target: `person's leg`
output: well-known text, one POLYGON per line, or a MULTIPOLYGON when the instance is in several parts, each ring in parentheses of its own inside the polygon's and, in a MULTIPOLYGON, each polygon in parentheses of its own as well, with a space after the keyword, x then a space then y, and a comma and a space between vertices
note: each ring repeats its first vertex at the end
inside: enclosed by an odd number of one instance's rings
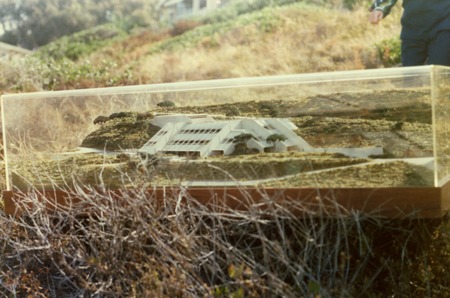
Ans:
POLYGON ((413 66, 424 65, 428 57, 428 45, 425 40, 413 39, 402 39, 401 47, 402 65, 405 66, 413 66))
POLYGON ((441 65, 450 66, 450 30, 446 30, 442 31, 439 31, 433 39, 432 39, 428 49, 429 55, 428 64, 441 65))

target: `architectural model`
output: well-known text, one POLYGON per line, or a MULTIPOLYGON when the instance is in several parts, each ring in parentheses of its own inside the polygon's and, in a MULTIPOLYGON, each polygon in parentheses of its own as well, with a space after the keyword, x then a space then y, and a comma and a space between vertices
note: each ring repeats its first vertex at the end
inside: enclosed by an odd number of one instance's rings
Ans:
POLYGON ((154 117, 153 124, 163 128, 156 134, 141 148, 138 152, 152 155, 160 153, 201 158, 218 155, 230 155, 234 153, 238 142, 244 142, 247 148, 256 152, 278 152, 293 151, 339 153, 352 157, 365 157, 383 154, 383 149, 379 147, 355 148, 314 148, 294 132, 297 128, 288 118, 248 118, 229 120, 216 120, 208 115, 193 115, 177 114, 158 116, 154 117), (280 136, 277 140, 271 140, 270 136, 280 136), (242 138, 238 136, 249 136, 242 138))

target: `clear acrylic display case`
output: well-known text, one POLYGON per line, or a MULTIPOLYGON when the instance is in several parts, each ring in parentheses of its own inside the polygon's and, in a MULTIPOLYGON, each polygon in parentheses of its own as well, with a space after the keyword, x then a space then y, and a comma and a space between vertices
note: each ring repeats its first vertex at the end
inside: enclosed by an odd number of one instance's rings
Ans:
POLYGON ((448 183, 450 171, 449 125, 450 103, 450 68, 438 66, 412 67, 213 80, 92 89, 3 95, 1 99, 4 148, 8 191, 51 190, 101 186, 106 189, 179 186, 197 188, 253 187, 273 189, 403 189, 440 188, 448 183))

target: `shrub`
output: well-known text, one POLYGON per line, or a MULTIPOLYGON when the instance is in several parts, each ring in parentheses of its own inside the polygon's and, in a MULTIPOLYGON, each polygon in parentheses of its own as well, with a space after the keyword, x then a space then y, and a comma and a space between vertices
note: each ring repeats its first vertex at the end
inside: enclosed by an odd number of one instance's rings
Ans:
POLYGON ((192 29, 201 25, 202 25, 202 23, 198 21, 192 20, 181 20, 176 22, 170 32, 171 36, 175 36, 180 35, 192 29))
MULTIPOLYGON (((197 297, 214 296, 253 297, 310 297, 397 296, 401 297, 422 296, 446 297, 448 293, 448 275, 445 271, 450 243, 448 228, 435 229, 438 223, 406 219, 402 221, 383 219, 376 216, 350 212, 330 199, 318 198, 313 205, 298 201, 278 204, 261 190, 262 202, 254 203, 249 199, 241 202, 247 210, 230 209, 219 200, 206 207, 188 195, 170 195, 169 189, 163 201, 158 200, 143 188, 136 187, 119 195, 91 189, 88 194, 81 190, 68 192, 68 196, 83 197, 83 202, 58 212, 46 212, 44 204, 36 199, 37 193, 31 191, 19 198, 18 203, 26 213, 19 217, 7 217, 0 213, 0 291, 7 296, 60 297, 88 296, 105 297, 197 297), (423 277, 436 262, 440 262, 429 280, 423 277), (432 238, 436 243, 431 250, 427 248, 432 238)), ((248 198, 246 191, 242 188, 243 196, 248 198)))
POLYGON ((122 31, 113 25, 109 24, 96 27, 95 28, 82 31, 69 36, 65 36, 41 48, 37 51, 37 55, 43 59, 51 58, 56 60, 63 59, 69 59, 76 62, 80 57, 85 56, 106 45, 111 43, 114 39, 124 35, 124 31, 122 31))
POLYGON ((270 116, 271 117, 277 117, 279 113, 279 110, 277 104, 271 102, 267 102, 261 101, 262 102, 258 102, 257 107, 261 114, 270 116))
POLYGON ((168 100, 160 102, 156 105, 159 107, 167 108, 174 107, 175 107, 175 103, 174 103, 171 101, 168 100))
POLYGON ((240 114, 239 108, 235 106, 228 106, 227 111, 226 109, 226 113, 225 115, 229 117, 235 116, 239 116, 240 114))
MULTIPOLYGON (((76 63, 66 58, 59 59, 45 58, 33 55, 26 58, 22 71, 24 76, 28 76, 30 80, 37 86, 36 89, 55 90, 101 87, 110 86, 125 85, 129 84, 133 79, 133 74, 129 67, 120 68, 114 60, 107 60, 95 61, 95 64, 89 60, 86 60, 81 63, 76 63)), ((16 89, 26 91, 25 86, 18 86, 16 89)))
POLYGON ((290 4, 298 2, 302 2, 302 0, 258 0, 250 1, 232 0, 223 7, 221 9, 208 14, 203 18, 203 22, 208 23, 214 23, 228 21, 233 19, 241 15, 254 12, 265 8, 269 6, 278 6, 290 4))
POLYGON ((379 58, 384 66, 387 67, 397 66, 401 64, 401 42, 399 38, 394 38, 390 39, 387 39, 375 45, 379 58))
POLYGON ((280 134, 273 134, 269 136, 266 139, 266 140, 268 143, 272 143, 275 144, 277 142, 281 141, 281 142, 286 140, 287 139, 284 135, 280 134))

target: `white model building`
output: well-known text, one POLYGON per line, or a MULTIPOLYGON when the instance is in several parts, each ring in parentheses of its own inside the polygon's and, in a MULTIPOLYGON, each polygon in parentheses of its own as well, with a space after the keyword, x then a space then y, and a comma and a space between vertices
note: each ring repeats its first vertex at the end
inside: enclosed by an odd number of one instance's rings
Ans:
POLYGON ((178 115, 171 115, 155 116, 151 123, 161 127, 160 131, 151 138, 138 152, 153 155, 158 153, 173 154, 181 156, 204 157, 215 155, 229 155, 233 153, 236 145, 233 141, 235 137, 244 134, 250 134, 254 137, 246 141, 247 148, 256 150, 260 152, 269 151, 279 152, 288 151, 323 152, 332 152, 341 153, 353 157, 366 157, 370 155, 381 155, 383 151, 381 147, 358 148, 314 148, 293 131, 298 128, 290 121, 284 118, 262 118, 254 119, 250 118, 230 120, 216 120, 208 115, 192 115, 180 114, 178 115), (282 135, 285 139, 272 143, 266 141, 268 137, 274 134, 282 135))

